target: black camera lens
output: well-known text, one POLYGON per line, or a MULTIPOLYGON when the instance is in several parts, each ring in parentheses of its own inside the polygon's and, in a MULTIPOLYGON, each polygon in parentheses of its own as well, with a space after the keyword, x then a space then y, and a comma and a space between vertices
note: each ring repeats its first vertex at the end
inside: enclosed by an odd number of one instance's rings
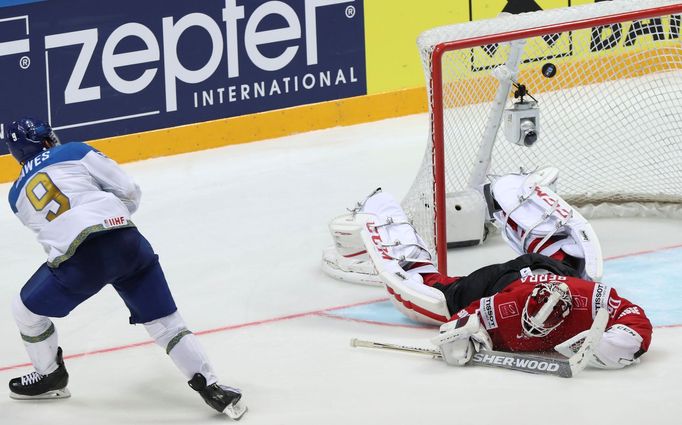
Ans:
POLYGON ((526 132, 523 138, 523 142, 525 146, 532 146, 537 140, 537 134, 535 131, 531 130, 526 132))

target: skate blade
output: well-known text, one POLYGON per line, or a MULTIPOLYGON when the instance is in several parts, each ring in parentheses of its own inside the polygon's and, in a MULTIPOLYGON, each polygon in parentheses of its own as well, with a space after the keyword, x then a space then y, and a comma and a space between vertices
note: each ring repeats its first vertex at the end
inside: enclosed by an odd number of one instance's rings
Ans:
POLYGON ((246 405, 240 400, 236 403, 230 405, 226 407, 223 413, 229 417, 234 420, 239 420, 246 413, 248 409, 246 405))
POLYGON ((31 396, 23 395, 10 392, 10 398, 17 400, 42 400, 55 399, 70 398, 71 394, 67 387, 62 389, 49 391, 39 395, 31 396))

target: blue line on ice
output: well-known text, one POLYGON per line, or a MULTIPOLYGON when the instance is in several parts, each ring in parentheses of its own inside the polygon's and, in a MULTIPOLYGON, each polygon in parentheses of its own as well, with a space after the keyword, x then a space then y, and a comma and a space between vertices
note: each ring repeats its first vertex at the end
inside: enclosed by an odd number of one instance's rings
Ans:
MULTIPOLYGON (((654 326, 682 325, 682 248, 675 248, 605 261, 605 271, 603 281, 617 290, 620 295, 643 307, 654 326)), ((357 306, 331 312, 330 314, 350 319, 371 321, 399 325, 414 325, 415 323, 408 319, 395 309, 389 301, 357 306)))

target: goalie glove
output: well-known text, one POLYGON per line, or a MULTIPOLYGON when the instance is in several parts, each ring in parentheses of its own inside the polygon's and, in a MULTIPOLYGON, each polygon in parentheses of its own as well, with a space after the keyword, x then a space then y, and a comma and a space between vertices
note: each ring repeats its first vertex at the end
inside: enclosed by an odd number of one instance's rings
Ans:
POLYGON ((492 342, 488 333, 481 325, 477 314, 465 316, 456 320, 443 324, 440 328, 440 334, 430 341, 439 348, 442 356, 449 365, 462 366, 471 360, 474 353, 483 350, 492 350, 492 342))
MULTIPOLYGON (((615 324, 608 329, 603 335, 588 364, 593 367, 603 369, 620 369, 632 364, 639 362, 639 357, 642 353, 641 346, 643 339, 637 332, 627 326, 620 324, 615 324)), ((584 331, 571 338, 555 347, 555 350, 567 357, 569 357, 575 353, 580 346, 588 331, 584 331)))

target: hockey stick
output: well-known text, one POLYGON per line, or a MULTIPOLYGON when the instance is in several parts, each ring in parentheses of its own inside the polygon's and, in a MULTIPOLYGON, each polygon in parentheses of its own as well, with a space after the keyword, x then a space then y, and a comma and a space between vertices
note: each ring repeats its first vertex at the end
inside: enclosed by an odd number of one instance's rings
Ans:
MULTIPOLYGON (((474 354, 468 364, 491 367, 502 368, 521 371, 538 374, 542 374, 553 375, 568 378, 574 376, 568 359, 562 358, 555 358, 531 354, 494 351, 481 351, 474 354)), ((442 359, 441 352, 435 349, 402 345, 396 344, 362 340, 355 338, 351 340, 351 346, 356 347, 374 348, 416 353, 429 355, 436 359, 442 359)))
MULTIPOLYGON (((608 321, 608 315, 605 309, 599 310, 589 331, 578 352, 569 358, 557 358, 532 354, 495 351, 481 351, 473 355, 469 363, 474 365, 501 368, 537 374, 549 375, 570 378, 582 371, 588 364, 590 355, 599 342, 608 321)), ((429 355, 437 359, 442 359, 441 353, 435 349, 363 340, 352 338, 351 347, 358 347, 382 349, 423 354, 429 355)))

